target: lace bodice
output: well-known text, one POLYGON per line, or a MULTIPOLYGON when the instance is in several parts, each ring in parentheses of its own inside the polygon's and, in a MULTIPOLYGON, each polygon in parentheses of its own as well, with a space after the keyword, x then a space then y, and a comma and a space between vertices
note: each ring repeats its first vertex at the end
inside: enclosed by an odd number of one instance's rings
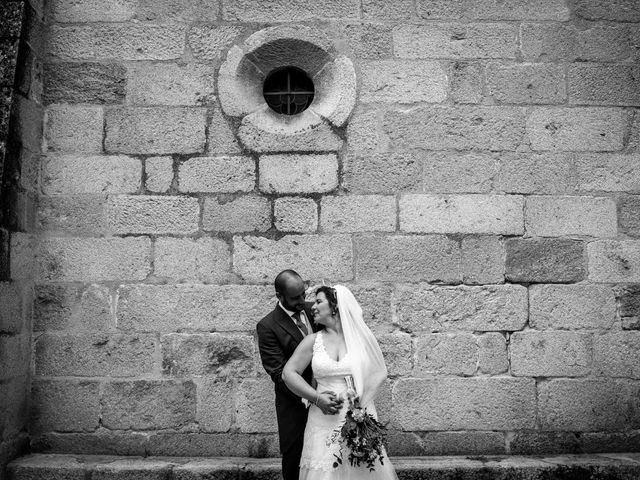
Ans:
POLYGON ((321 380, 330 380, 330 377, 337 377, 340 381, 344 382, 344 375, 351 375, 351 364, 349 352, 339 361, 334 360, 328 355, 324 345, 324 334, 320 330, 316 335, 313 347, 312 368, 315 379, 320 383, 321 380))

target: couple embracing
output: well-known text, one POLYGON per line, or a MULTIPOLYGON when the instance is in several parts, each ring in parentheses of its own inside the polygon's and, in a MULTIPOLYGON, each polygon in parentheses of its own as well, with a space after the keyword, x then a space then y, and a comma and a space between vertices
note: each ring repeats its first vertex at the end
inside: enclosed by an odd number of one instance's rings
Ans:
POLYGON ((273 311, 261 320, 257 326, 260 355, 264 367, 275 383, 276 408, 284 480, 349 480, 364 479, 397 480, 395 471, 384 454, 384 465, 377 459, 374 471, 364 466, 352 466, 347 460, 336 464, 336 456, 340 456, 340 446, 330 439, 346 420, 350 382, 351 378, 360 405, 375 418, 376 413, 373 401, 378 389, 386 377, 387 371, 380 348, 374 336, 363 320, 361 308, 349 289, 341 285, 319 287, 315 293, 314 303, 305 302, 305 283, 294 270, 285 270, 275 278, 275 286, 278 303, 273 311))

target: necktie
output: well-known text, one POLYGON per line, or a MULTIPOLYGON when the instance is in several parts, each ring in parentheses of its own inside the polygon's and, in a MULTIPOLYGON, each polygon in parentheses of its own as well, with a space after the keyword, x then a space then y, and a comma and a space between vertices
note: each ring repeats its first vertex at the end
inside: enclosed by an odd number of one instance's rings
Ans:
POLYGON ((305 337, 308 333, 308 330, 306 326, 300 317, 301 317, 300 312, 294 312, 292 316, 296 324, 303 334, 305 337))

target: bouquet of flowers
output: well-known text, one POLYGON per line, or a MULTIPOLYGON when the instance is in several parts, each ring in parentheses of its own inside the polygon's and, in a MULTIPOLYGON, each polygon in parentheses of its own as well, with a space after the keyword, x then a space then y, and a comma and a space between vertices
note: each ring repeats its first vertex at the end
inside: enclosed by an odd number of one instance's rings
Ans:
POLYGON ((370 471, 375 471, 375 463, 377 459, 383 464, 383 448, 386 444, 386 427, 360 406, 360 401, 355 391, 352 376, 346 376, 347 387, 347 397, 349 404, 344 424, 333 432, 327 443, 328 447, 334 443, 340 443, 339 455, 333 454, 336 459, 332 466, 336 468, 343 463, 342 456, 344 446, 348 449, 348 460, 351 466, 365 465, 370 471))

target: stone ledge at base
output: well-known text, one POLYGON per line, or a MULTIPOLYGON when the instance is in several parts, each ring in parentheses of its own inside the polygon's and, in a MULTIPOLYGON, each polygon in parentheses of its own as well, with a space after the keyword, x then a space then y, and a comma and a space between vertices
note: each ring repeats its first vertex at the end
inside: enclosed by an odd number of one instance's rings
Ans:
MULTIPOLYGON (((35 454, 16 459, 8 465, 8 480, 263 480, 280 480, 280 462, 278 458, 258 459, 242 457, 191 458, 183 457, 144 457, 35 454)), ((537 456, 422 457, 393 457, 392 461, 401 480, 608 480, 640 480, 640 453, 603 453, 584 455, 537 456)))

